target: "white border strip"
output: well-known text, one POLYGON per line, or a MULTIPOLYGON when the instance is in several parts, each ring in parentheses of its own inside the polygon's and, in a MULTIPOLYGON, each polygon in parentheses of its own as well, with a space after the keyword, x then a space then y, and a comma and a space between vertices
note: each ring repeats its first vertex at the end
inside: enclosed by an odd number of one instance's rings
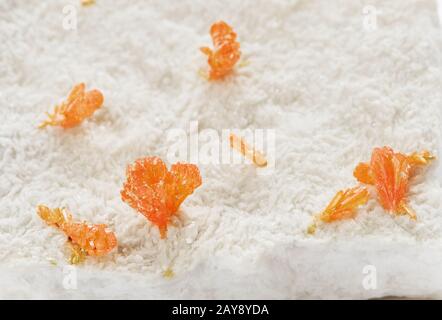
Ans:
POLYGON ((442 0, 437 0, 437 8, 439 20, 439 22, 442 28, 442 0))

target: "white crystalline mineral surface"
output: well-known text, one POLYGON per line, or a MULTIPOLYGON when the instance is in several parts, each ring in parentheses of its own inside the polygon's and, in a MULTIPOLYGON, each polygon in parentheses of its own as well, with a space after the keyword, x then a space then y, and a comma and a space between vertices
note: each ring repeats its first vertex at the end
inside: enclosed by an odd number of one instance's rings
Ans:
POLYGON ((368 160, 373 147, 386 145, 405 153, 427 149, 437 154, 441 145, 442 81, 442 34, 435 1, 399 0, 362 2, 345 0, 155 1, 98 1, 84 8, 79 1, 5 1, 0 2, 0 195, 0 298, 334 298, 364 298, 388 296, 442 297, 442 175, 438 161, 414 179, 410 192, 410 204, 419 216, 417 222, 388 215, 371 199, 355 219, 320 227, 313 237, 305 233, 313 214, 321 212, 336 191, 356 184, 351 171, 358 162, 368 160), (169 229, 167 240, 160 240, 158 231, 141 215, 120 200, 120 191, 125 178, 125 166, 140 157, 157 155, 165 160, 173 142, 167 138, 170 130, 185 129, 198 120, 197 132, 209 129, 270 129, 275 135, 274 165, 266 175, 249 163, 239 165, 199 164, 204 184, 182 204, 176 226, 169 229), (95 223, 107 223, 117 235, 120 248, 102 259, 91 259, 76 269, 67 269, 63 249, 65 237, 44 225, 34 211, 41 202, 53 207, 66 206, 80 218, 95 223), (48 110, 65 97, 74 84, 83 81, 104 93, 104 106, 80 126, 66 131, 59 128, 36 129, 48 110), (243 56, 233 75, 220 82, 208 82, 198 74, 208 66, 198 47, 210 45, 209 26, 217 20, 227 21, 237 33, 243 56), (161 273, 170 269, 176 276, 166 280, 161 273), (72 276, 77 280, 76 290, 66 290, 72 283, 72 276))

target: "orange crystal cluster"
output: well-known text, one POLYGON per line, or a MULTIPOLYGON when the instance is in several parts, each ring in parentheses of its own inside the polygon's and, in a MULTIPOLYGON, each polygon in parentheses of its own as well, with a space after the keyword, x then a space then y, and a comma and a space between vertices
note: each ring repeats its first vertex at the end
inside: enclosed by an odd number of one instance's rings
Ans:
POLYGON ((80 83, 73 88, 69 95, 67 100, 60 105, 56 106, 52 114, 47 114, 49 119, 44 121, 39 127, 43 128, 49 125, 52 126, 60 126, 64 128, 69 128, 77 126, 85 119, 92 116, 95 111, 103 105, 104 98, 102 93, 97 90, 93 90, 86 92, 84 83, 80 83))
POLYGON ((409 181, 414 171, 415 167, 428 164, 434 157, 427 151, 420 153, 414 153, 408 156, 401 153, 396 153, 389 147, 375 148, 372 154, 370 163, 360 163, 356 168, 354 172, 355 178, 360 182, 369 185, 373 185, 376 190, 379 202, 384 209, 390 213, 398 215, 409 215, 411 219, 416 219, 416 214, 407 206, 407 194, 409 187, 409 181))
MULTIPOLYGON (((413 210, 408 207, 407 195, 409 187, 409 181, 417 167, 429 164, 435 157, 427 151, 419 153, 415 152, 408 156, 401 153, 396 153, 390 147, 374 148, 370 163, 359 163, 354 171, 355 178, 361 183, 369 186, 373 186, 377 194, 377 198, 382 207, 389 213, 397 215, 407 215, 412 219, 416 220, 416 215, 413 210)), ((329 223, 334 221, 354 217, 358 207, 366 203, 369 199, 369 191, 364 187, 358 186, 353 188, 338 192, 324 211, 319 215, 315 217, 315 221, 308 229, 308 233, 314 233, 318 221, 329 223)))
MULTIPOLYGON (((107 226, 104 224, 89 225, 84 222, 79 223, 73 222, 71 214, 67 212, 65 215, 64 209, 57 208, 51 209, 43 205, 39 205, 37 208, 38 215, 49 225, 53 226, 62 231, 68 236, 69 240, 73 247, 74 255, 102 256, 108 253, 117 246, 117 240, 115 234, 106 230, 107 226)), ((71 256, 71 262, 74 262, 71 256)))
POLYGON ((222 21, 212 24, 210 31, 214 47, 214 51, 207 47, 202 47, 200 50, 208 56, 208 62, 211 69, 209 73, 209 79, 214 80, 222 78, 231 72, 241 55, 240 49, 240 45, 236 40, 237 35, 229 25, 222 21))
POLYGON ((202 184, 202 181, 198 167, 192 164, 185 164, 179 163, 172 165, 169 172, 164 162, 159 157, 146 157, 135 161, 132 165, 128 165, 126 172, 127 180, 124 184, 121 194, 122 200, 138 211, 159 228, 161 238, 165 238, 167 234, 167 228, 173 217, 177 212, 180 205, 194 190, 202 184))

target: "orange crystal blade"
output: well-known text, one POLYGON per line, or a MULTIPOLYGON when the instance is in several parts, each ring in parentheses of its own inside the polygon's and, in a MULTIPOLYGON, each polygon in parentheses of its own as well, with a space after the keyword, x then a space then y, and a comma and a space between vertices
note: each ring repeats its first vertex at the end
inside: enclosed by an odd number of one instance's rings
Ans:
POLYGON ((85 85, 84 83, 80 83, 76 85, 75 85, 69 94, 67 102, 68 104, 78 99, 80 99, 84 96, 85 92, 85 85))
POLYGON ((173 183, 174 191, 173 189, 174 197, 174 204, 177 210, 181 204, 189 195, 193 193, 195 189, 199 187, 202 183, 202 181, 198 167, 192 164, 186 164, 179 163, 172 165, 170 173, 173 177, 173 183))
POLYGON ((244 156, 251 161, 257 166, 260 167, 264 167, 267 165, 267 161, 263 154, 248 145, 243 138, 239 137, 234 134, 230 134, 230 135, 229 139, 231 148, 232 148, 238 151, 244 156))
POLYGON ((363 187, 358 186, 353 188, 347 189, 343 191, 339 191, 332 200, 323 212, 319 216, 321 221, 326 222, 333 222, 333 221, 351 218, 356 214, 356 209, 360 206, 366 204, 369 198, 369 193, 367 189, 363 187))
POLYGON ((376 148, 373 152, 371 162, 371 166, 375 182, 375 186, 378 194, 379 201, 384 209, 397 214, 402 213, 402 205, 406 200, 406 195, 408 190, 411 166, 407 159, 407 157, 399 153, 394 153, 392 149, 387 147, 382 148, 376 148))
POLYGON ((339 191, 325 209, 315 218, 315 222, 309 226, 308 231, 309 234, 313 234, 316 229, 316 222, 319 221, 329 223, 340 220, 352 218, 355 216, 357 208, 362 205, 366 204, 369 199, 369 193, 367 189, 361 186, 357 186, 349 189, 339 191))

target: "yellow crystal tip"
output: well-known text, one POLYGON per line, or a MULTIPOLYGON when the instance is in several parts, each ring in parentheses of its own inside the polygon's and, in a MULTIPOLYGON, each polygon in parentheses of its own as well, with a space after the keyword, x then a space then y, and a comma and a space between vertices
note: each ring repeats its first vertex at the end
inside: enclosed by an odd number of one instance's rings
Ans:
POLYGON ((71 243, 68 244, 70 244, 71 254, 69 261, 70 264, 75 265, 79 264, 85 261, 87 255, 86 251, 79 246, 71 243))
POLYGON ((175 275, 174 271, 173 271, 170 267, 165 270, 164 270, 162 274, 164 278, 169 279, 173 278, 175 275))
POLYGON ((81 4, 84 6, 89 6, 95 4, 95 0, 81 0, 81 4))
POLYGON ((311 223, 307 229, 307 234, 312 235, 316 232, 317 227, 316 223, 312 223, 312 225, 311 223))

